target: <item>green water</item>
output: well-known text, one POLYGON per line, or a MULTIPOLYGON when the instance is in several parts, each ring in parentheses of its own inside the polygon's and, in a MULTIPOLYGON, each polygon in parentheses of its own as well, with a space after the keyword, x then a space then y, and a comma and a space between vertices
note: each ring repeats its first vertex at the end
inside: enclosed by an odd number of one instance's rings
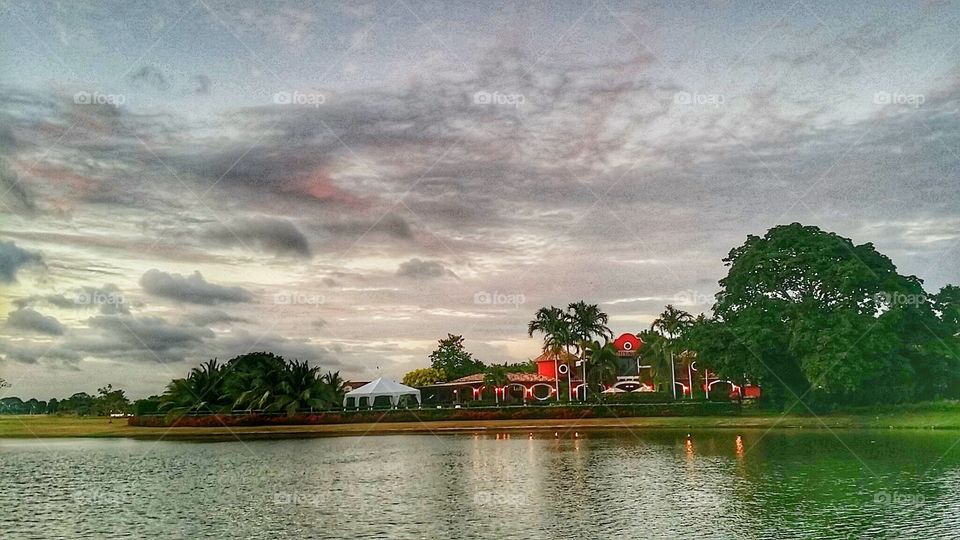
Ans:
POLYGON ((568 538, 657 538, 960 537, 960 431, 716 431, 687 433, 670 431, 457 435, 376 436, 291 440, 201 443, 79 439, 71 440, 0 440, 0 537, 5 538, 568 538))

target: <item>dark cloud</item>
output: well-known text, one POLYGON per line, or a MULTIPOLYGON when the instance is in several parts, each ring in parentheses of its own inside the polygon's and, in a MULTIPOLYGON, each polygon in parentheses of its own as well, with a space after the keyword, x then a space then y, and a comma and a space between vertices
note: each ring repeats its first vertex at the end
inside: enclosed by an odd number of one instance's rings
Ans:
POLYGON ((29 342, 25 341, 16 343, 5 340, 0 342, 0 352, 6 360, 26 364, 36 364, 45 359, 57 367, 64 367, 70 369, 78 369, 77 366, 84 356, 83 354, 59 344, 50 345, 49 343, 37 341, 29 342))
POLYGON ((30 308, 22 308, 10 313, 5 324, 6 327, 31 332, 53 335, 63 335, 65 331, 65 327, 54 317, 44 315, 30 308))
POLYGON ((166 91, 170 89, 171 85, 169 81, 162 71, 158 67, 151 65, 145 65, 140 68, 132 72, 127 76, 127 80, 136 85, 149 87, 155 90, 162 91, 166 91))
POLYGON ((188 321, 197 326, 209 326, 214 324, 244 322, 249 322, 247 318, 233 316, 221 310, 213 309, 206 310, 189 313, 183 317, 188 321))
POLYGON ((0 342, 0 352, 8 359, 23 363, 51 362, 60 367, 74 367, 85 358, 95 358, 109 360, 120 363, 133 363, 178 362, 194 355, 206 353, 205 345, 217 336, 209 329, 189 324, 174 324, 158 317, 138 317, 127 315, 99 315, 88 319, 86 327, 70 329, 53 347, 37 342, 10 343, 0 342))
POLYGON ((414 258, 400 264, 395 275, 402 277, 421 279, 433 279, 447 276, 456 277, 454 273, 448 269, 439 261, 426 261, 418 258, 414 258))
POLYGON ((83 286, 65 294, 60 293, 37 295, 33 295, 15 300, 14 304, 21 308, 42 304, 46 304, 63 309, 88 309, 95 308, 104 314, 129 314, 129 304, 117 286, 109 283, 99 287, 93 286, 83 286))
POLYGON ((240 287, 231 287, 218 285, 207 282, 198 271, 189 276, 167 273, 154 269, 150 269, 140 278, 140 284, 144 291, 152 295, 171 299, 186 303, 201 304, 206 304, 251 302, 253 298, 252 294, 240 287))
POLYGON ((11 283, 15 282, 18 270, 25 266, 32 265, 43 265, 43 260, 40 254, 28 251, 16 246, 14 242, 0 241, 0 282, 11 283))
POLYGON ((139 350, 144 349, 167 358, 180 359, 192 347, 196 347, 206 340, 214 338, 214 333, 208 329, 191 325, 173 324, 159 317, 138 317, 116 315, 112 316, 95 316, 88 321, 89 327, 103 331, 103 339, 98 342, 79 343, 85 351, 94 352, 99 348, 103 351, 116 349, 121 346, 125 349, 131 348, 139 350), (173 352, 172 356, 167 354, 173 352))
POLYGON ((277 255, 310 258, 312 254, 308 239, 290 220, 264 217, 233 220, 227 224, 218 224, 210 226, 202 235, 222 245, 248 247, 256 247, 263 251, 277 255))
POLYGON ((382 233, 390 238, 399 239, 411 239, 413 235, 410 223, 401 216, 391 214, 377 220, 364 221, 358 220, 346 220, 328 224, 324 227, 331 232, 353 238, 365 235, 382 233))

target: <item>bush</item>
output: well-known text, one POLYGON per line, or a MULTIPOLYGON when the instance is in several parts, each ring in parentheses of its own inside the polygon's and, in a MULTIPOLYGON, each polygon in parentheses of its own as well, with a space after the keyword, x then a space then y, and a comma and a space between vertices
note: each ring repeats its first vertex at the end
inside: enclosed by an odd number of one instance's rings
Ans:
POLYGON ((492 420, 565 419, 625 417, 688 416, 718 416, 739 414, 742 408, 736 403, 714 403, 701 401, 688 402, 580 405, 566 405, 518 407, 403 410, 371 411, 367 410, 335 412, 305 413, 289 416, 273 414, 243 414, 203 415, 183 416, 172 421, 163 416, 136 416, 128 419, 131 426, 159 427, 232 427, 251 426, 341 424, 345 423, 492 420))
POLYGON ((138 416, 145 415, 150 415, 157 414, 159 406, 161 402, 157 399, 147 398, 134 401, 134 414, 138 416))
POLYGON ((630 392, 628 393, 622 393, 606 395, 602 398, 602 402, 608 404, 652 403, 671 403, 675 401, 670 393, 662 392, 630 392))

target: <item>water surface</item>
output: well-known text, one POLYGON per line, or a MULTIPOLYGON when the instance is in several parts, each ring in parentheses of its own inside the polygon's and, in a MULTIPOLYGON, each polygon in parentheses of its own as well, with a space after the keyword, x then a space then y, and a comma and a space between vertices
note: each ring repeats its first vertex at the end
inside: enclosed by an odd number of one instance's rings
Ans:
POLYGON ((574 433, 379 436, 208 443, 92 439, 0 440, 0 530, 3 538, 221 538, 377 538, 517 538, 814 537, 960 537, 960 443, 960 432, 902 431, 703 431, 691 433, 660 430, 574 433))

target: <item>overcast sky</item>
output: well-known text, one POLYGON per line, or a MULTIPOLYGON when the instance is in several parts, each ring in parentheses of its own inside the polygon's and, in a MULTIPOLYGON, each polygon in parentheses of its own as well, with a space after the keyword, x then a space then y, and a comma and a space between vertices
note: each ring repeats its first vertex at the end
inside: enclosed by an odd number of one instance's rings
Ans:
POLYGON ((799 221, 877 245, 905 273, 920 276, 930 291, 960 279, 960 70, 960 2, 789 2, 622 3, 610 1, 505 4, 388 0, 382 3, 189 1, 181 2, 0 2, 0 318, 0 375, 14 385, 4 393, 26 397, 60 397, 112 383, 135 397, 153 394, 203 360, 263 349, 310 361, 354 379, 393 376, 424 365, 438 337, 462 332, 468 348, 487 363, 524 361, 537 353, 540 341, 526 336, 525 324, 539 306, 587 300, 609 312, 614 332, 643 330, 667 302, 696 313, 709 310, 728 250, 775 225, 799 221))

